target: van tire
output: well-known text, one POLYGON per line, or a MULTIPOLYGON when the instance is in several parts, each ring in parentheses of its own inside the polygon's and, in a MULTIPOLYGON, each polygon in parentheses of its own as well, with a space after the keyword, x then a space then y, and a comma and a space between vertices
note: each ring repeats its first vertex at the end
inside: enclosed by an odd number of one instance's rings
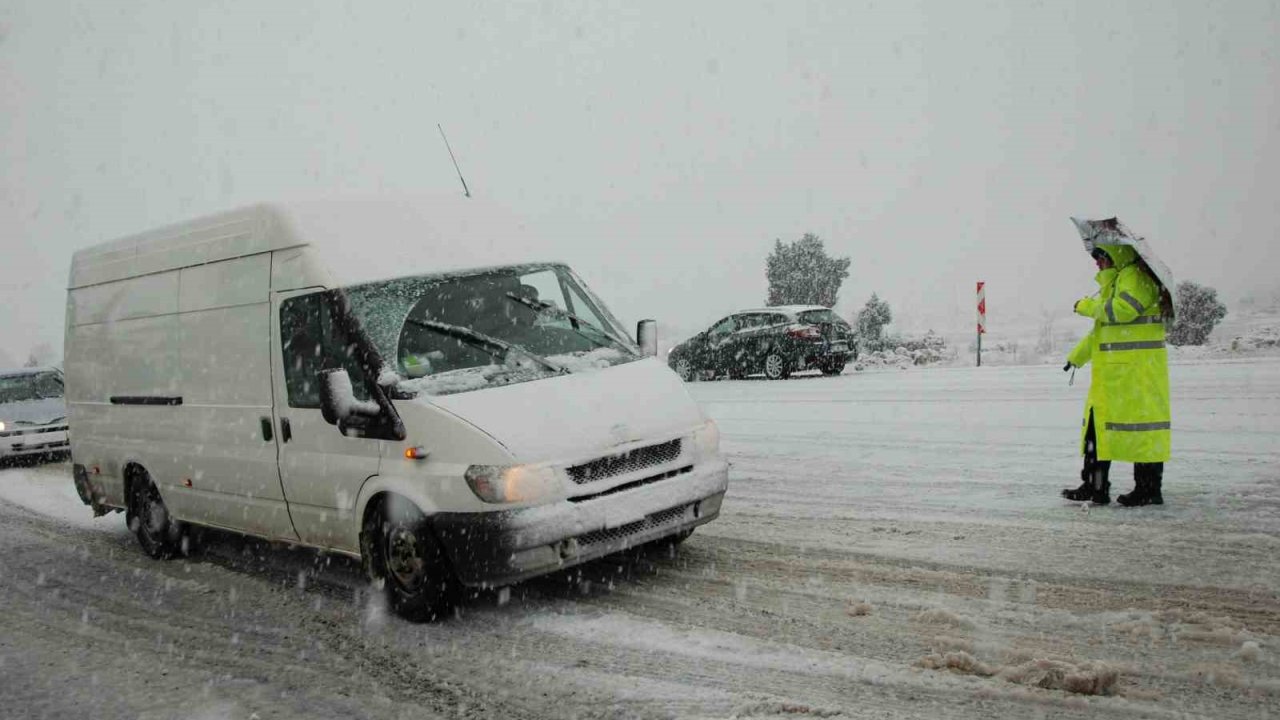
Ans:
POLYGON ((169 559, 179 554, 182 544, 183 524, 171 517, 157 488, 147 472, 139 467, 131 471, 130 493, 127 516, 128 527, 133 531, 144 551, 154 559, 169 559))
POLYGON ((435 539, 426 517, 406 499, 395 497, 384 497, 366 515, 361 535, 361 548, 366 570, 375 588, 381 587, 391 610, 403 618, 417 622, 432 622, 450 617, 460 594, 458 583, 441 548, 435 539))

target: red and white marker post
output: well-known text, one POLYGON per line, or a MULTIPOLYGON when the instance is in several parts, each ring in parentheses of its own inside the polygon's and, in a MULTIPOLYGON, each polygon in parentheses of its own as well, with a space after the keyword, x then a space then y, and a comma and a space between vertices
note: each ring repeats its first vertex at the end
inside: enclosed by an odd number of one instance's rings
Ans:
POLYGON ((985 291, 985 282, 978 280, 976 289, 977 295, 977 366, 981 368, 981 347, 982 335, 985 334, 986 316, 985 291))

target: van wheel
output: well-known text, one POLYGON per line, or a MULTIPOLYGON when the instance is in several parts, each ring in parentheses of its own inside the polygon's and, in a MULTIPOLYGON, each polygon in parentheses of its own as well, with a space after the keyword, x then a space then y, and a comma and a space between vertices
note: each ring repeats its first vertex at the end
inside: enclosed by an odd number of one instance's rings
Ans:
POLYGON ((390 607, 399 616, 414 621, 435 621, 448 617, 455 606, 459 594, 457 584, 443 551, 435 540, 425 517, 407 500, 393 498, 385 501, 367 515, 361 536, 361 545, 367 571, 374 585, 383 589, 390 607))
POLYGON ((171 518, 156 486, 145 471, 136 471, 131 484, 127 518, 128 526, 135 534, 141 546, 150 557, 157 559, 169 559, 180 552, 183 530, 182 523, 171 518))
POLYGON ((773 380, 786 379, 791 374, 791 365, 783 355, 776 350, 772 350, 766 357, 764 363, 765 374, 767 378, 773 380))

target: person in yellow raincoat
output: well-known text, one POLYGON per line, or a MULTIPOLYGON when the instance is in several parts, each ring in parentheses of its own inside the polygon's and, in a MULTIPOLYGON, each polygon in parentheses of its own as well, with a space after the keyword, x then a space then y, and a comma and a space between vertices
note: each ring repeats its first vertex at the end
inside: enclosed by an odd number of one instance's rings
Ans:
POLYGON ((1070 351, 1064 371, 1093 362, 1092 380, 1082 422, 1082 449, 1084 461, 1080 487, 1061 491, 1068 500, 1106 504, 1110 502, 1109 469, 1112 461, 1133 462, 1135 489, 1116 498, 1124 506, 1163 505, 1162 488, 1163 466, 1170 456, 1171 423, 1165 327, 1160 285, 1129 245, 1092 245, 1091 253, 1097 264, 1098 294, 1077 301, 1073 311, 1094 321, 1092 330, 1070 351))

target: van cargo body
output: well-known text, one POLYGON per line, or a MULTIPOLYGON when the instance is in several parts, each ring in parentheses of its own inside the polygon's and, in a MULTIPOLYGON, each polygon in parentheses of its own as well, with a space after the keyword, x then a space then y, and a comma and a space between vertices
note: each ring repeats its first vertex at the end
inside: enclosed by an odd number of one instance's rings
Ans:
POLYGON ((642 349, 566 264, 542 262, 464 269, 417 267, 498 254, 508 239, 487 206, 367 203, 304 207, 262 205, 188 222, 83 250, 73 257, 68 294, 65 355, 66 397, 76 487, 97 514, 123 509, 146 552, 161 558, 180 552, 187 524, 206 526, 359 556, 398 612, 409 617, 434 617, 447 610, 458 585, 495 586, 550 572, 648 541, 681 539, 718 515, 728 479, 717 430, 690 398, 676 375, 642 349), (384 253, 367 250, 367 236, 393 237, 392 227, 407 239, 384 253))

